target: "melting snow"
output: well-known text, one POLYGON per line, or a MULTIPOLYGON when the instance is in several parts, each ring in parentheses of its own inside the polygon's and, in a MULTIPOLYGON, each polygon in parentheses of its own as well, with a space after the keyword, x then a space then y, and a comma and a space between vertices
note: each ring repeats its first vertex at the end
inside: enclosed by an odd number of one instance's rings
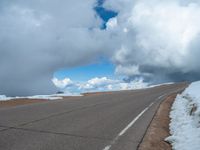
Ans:
POLYGON ((170 126, 170 130, 171 136, 165 139, 171 143, 174 150, 200 150, 200 81, 197 82, 193 82, 182 94, 178 95, 172 107, 172 110, 170 114, 171 121, 170 126))

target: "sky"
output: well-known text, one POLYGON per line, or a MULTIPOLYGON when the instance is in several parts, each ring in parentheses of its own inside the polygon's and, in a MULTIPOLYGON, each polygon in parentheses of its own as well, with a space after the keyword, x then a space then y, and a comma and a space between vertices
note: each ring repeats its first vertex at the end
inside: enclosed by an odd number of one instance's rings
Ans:
POLYGON ((106 29, 106 24, 109 20, 110 19, 117 16, 118 15, 117 11, 115 11, 107 9, 104 8, 103 5, 105 1, 106 0, 98 0, 97 3, 97 4, 94 8, 94 9, 97 13, 97 14, 103 21, 102 26, 101 24, 101 29, 106 29))
POLYGON ((115 68, 113 64, 104 60, 103 61, 86 65, 82 66, 75 67, 68 69, 62 69, 54 73, 54 77, 55 77, 61 80, 67 77, 71 79, 71 80, 84 82, 94 77, 103 77, 105 76, 111 78, 116 78, 116 76, 114 74, 114 68, 115 68))
POLYGON ((58 1, 46 0, 0 0, 0 7, 0 95, 15 96, 19 96, 41 94, 50 94, 62 90, 66 92, 81 91, 109 90, 128 89, 141 86, 166 82, 191 81, 200 80, 200 43, 200 2, 197 0, 108 0, 101 1, 93 0, 62 0, 58 1))

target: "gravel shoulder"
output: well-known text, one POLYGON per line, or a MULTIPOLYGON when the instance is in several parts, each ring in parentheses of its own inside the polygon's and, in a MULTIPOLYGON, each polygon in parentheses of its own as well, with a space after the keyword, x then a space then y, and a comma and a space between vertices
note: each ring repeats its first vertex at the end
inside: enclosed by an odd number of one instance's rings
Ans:
POLYGON ((13 99, 15 100, 1 101, 0 102, 0 108, 13 107, 13 106, 24 105, 35 103, 39 103, 48 101, 49 100, 39 99, 13 99))
POLYGON ((170 150, 172 149, 171 145, 164 140, 164 139, 170 135, 169 132, 169 126, 170 120, 169 115, 171 108, 172 105, 176 97, 177 93, 169 96, 161 103, 159 108, 156 113, 141 143, 138 149, 141 150, 170 150))

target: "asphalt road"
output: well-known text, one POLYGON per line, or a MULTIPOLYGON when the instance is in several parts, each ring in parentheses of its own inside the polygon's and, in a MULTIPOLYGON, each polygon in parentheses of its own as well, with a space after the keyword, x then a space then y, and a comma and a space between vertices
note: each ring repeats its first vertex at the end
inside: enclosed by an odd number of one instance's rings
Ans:
POLYGON ((186 84, 174 84, 140 90, 125 91, 97 94, 80 97, 65 98, 64 100, 59 100, 13 107, 9 108, 0 108, 0 150, 135 150, 141 141, 150 122, 161 101, 168 95, 171 93, 183 90, 186 86, 186 84))

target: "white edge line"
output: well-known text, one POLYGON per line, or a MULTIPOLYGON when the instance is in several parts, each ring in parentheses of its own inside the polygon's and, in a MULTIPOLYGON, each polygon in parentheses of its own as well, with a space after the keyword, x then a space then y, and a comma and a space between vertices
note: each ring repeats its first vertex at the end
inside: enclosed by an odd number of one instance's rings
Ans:
MULTIPOLYGON (((111 145, 108 145, 102 150, 111 150, 109 149, 113 146, 112 145, 114 145, 119 138, 121 136, 126 133, 127 130, 134 125, 135 122, 148 110, 155 102, 155 101, 153 102, 147 107, 138 115, 135 117, 133 121, 132 121, 119 133, 110 144, 111 145)), ((158 100, 165 96, 167 94, 163 94, 165 95, 162 95, 155 100, 157 101, 158 100)))
POLYGON ((133 121, 132 121, 118 134, 111 143, 111 144, 106 146, 103 150, 109 150, 114 143, 115 145, 115 143, 119 138, 121 136, 126 133, 127 130, 132 126, 133 126, 134 123, 148 110, 154 103, 152 103, 142 111, 139 115, 135 117, 133 121))
POLYGON ((118 135, 118 136, 122 136, 135 122, 148 110, 148 107, 144 109, 137 117, 124 128, 118 135))
POLYGON ((107 146, 102 150, 109 150, 111 147, 111 145, 109 145, 107 146))

